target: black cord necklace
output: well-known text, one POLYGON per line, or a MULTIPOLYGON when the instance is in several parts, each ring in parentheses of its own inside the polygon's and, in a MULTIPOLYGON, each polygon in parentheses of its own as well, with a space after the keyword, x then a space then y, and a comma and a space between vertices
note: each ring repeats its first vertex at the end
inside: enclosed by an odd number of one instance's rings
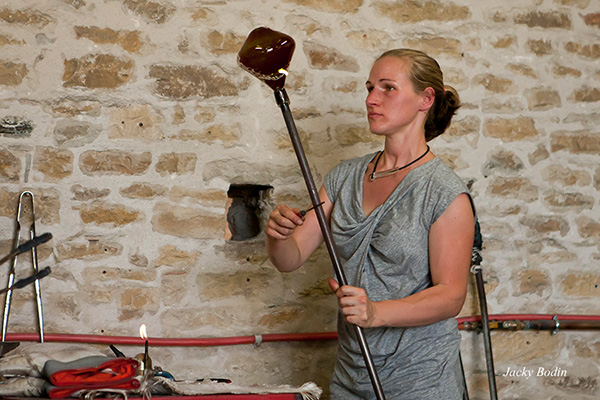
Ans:
POLYGON ((377 165, 383 153, 383 151, 380 152, 376 160, 374 165, 373 170, 369 177, 370 181, 372 181, 378 178, 386 177, 404 169, 412 165, 420 160, 427 155, 431 148, 427 145, 427 150, 420 156, 414 160, 404 166, 391 169, 384 171, 376 172, 377 165))

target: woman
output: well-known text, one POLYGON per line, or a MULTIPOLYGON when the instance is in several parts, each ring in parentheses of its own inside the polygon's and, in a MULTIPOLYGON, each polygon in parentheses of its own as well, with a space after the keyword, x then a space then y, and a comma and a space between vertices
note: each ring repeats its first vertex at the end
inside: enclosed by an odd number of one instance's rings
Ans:
MULTIPOLYGON (((339 349, 331 384, 331 398, 342 400, 374 398, 374 393, 351 323, 363 327, 383 389, 387 399, 462 399, 463 387, 458 355, 460 338, 455 319, 465 300, 474 232, 474 211, 468 189, 458 176, 430 151, 427 142, 444 132, 459 105, 459 99, 454 89, 443 84, 442 73, 437 62, 422 52, 406 49, 385 52, 373 65, 366 86, 368 93, 366 100, 369 126, 372 133, 386 138, 383 151, 343 162, 327 174, 319 193, 349 285, 341 287, 333 278, 328 281, 338 299, 340 310, 338 321, 339 349)), ((297 209, 278 204, 270 215, 266 231, 266 246, 271 261, 280 271, 287 272, 299 268, 324 239, 314 212, 301 219, 297 209)))

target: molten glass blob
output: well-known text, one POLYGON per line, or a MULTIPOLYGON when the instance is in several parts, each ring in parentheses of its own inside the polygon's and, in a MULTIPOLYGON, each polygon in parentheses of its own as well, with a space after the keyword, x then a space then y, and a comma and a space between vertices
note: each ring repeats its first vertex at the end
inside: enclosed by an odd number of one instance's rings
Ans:
POLYGON ((265 83, 274 90, 280 89, 284 86, 288 68, 295 48, 295 42, 290 36, 264 27, 260 27, 253 30, 249 35, 238 54, 237 61, 241 67, 265 83))

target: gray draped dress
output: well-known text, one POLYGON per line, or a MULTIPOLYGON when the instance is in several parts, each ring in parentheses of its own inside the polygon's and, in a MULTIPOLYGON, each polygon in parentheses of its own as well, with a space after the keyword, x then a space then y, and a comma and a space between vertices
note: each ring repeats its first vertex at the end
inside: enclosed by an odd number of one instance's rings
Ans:
MULTIPOLYGON (((333 205, 331 220, 331 231, 349 284, 364 288, 372 301, 403 298, 432 286, 429 268, 428 237, 430 227, 460 193, 470 193, 463 181, 439 159, 435 158, 409 172, 385 202, 367 216, 362 212, 363 177, 374 153, 362 157, 342 162, 325 176, 324 187, 333 205)), ((459 361, 460 338, 455 318, 451 318, 430 325, 407 328, 369 328, 364 331, 387 400, 417 400, 462 399, 463 383, 459 361)), ((338 356, 331 382, 331 400, 375 399, 374 391, 353 328, 338 314, 338 331, 339 339, 338 356)))

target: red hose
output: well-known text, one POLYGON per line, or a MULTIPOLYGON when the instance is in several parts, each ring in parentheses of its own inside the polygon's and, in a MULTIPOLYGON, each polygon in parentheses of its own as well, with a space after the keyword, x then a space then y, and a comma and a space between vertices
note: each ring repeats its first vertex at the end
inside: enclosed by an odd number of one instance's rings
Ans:
MULTIPOLYGON (((203 347, 237 345, 246 344, 259 344, 263 342, 300 341, 312 341, 337 340, 337 332, 317 332, 315 333, 294 333, 272 334, 216 338, 148 338, 149 345, 156 346, 168 346, 203 347)), ((78 334, 44 334, 44 342, 56 342, 102 344, 145 345, 145 340, 139 337, 113 336, 78 334)), ((551 320, 556 316, 558 320, 579 321, 600 321, 600 315, 576 315, 554 314, 500 314, 498 315, 489 315, 489 321, 497 321, 518 320, 522 321, 543 320, 551 320)), ((31 333, 14 333, 6 335, 6 341, 29 341, 34 342, 39 341, 39 334, 31 333)), ((481 316, 457 317, 459 328, 464 323, 481 321, 481 316)))

